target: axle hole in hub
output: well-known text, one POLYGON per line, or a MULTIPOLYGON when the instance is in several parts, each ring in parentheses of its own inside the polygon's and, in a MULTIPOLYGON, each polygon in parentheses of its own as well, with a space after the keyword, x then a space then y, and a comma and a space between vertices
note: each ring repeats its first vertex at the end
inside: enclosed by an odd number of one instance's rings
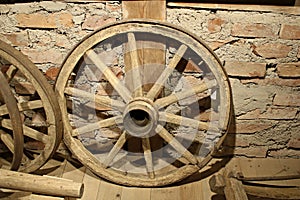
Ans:
POLYGON ((127 106, 124 111, 123 118, 123 122, 125 130, 131 135, 135 137, 141 137, 139 138, 147 137, 151 137, 152 134, 155 134, 155 131, 152 131, 156 128, 157 124, 158 117, 157 116, 157 112, 150 102, 150 103, 146 100, 135 99, 134 101, 130 102, 127 106))
POLYGON ((149 123, 150 117, 148 113, 142 110, 133 110, 129 112, 130 116, 132 120, 136 125, 141 127, 145 126, 149 123))

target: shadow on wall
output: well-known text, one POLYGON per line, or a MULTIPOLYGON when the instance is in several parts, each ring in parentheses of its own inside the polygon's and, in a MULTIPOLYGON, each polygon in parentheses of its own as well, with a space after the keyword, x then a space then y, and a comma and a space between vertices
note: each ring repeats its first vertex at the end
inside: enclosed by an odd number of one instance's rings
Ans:
MULTIPOLYGON (((194 174, 186 179, 178 183, 176 183, 176 185, 180 185, 189 183, 201 180, 206 178, 218 172, 223 168, 224 168, 229 161, 234 157, 234 148, 227 148, 227 146, 225 146, 221 145, 218 152, 214 155, 213 156, 213 157, 218 159, 219 160, 212 164, 211 165, 208 163, 209 168, 203 171, 198 172, 194 174)), ((230 134, 235 135, 236 133, 236 124, 235 113, 233 105, 232 106, 231 117, 230 124, 229 124, 227 136, 230 134)), ((234 147, 235 145, 235 137, 226 137, 222 144, 225 144, 234 147)))

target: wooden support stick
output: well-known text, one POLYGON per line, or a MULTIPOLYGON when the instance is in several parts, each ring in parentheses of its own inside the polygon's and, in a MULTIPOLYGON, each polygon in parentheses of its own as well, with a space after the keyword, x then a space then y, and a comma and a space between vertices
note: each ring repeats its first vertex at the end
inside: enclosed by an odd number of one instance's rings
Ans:
POLYGON ((2 169, 0 169, 0 188, 10 189, 31 192, 36 194, 40 194, 53 196, 72 197, 79 198, 82 196, 84 187, 82 183, 77 183, 71 180, 54 177, 48 176, 40 176, 36 175, 10 171, 2 169))
POLYGON ((224 194, 225 192, 226 199, 231 200, 248 200, 248 198, 244 188, 242 182, 234 178, 229 177, 225 179, 226 185, 224 189, 224 194))
POLYGON ((278 187, 274 187, 266 185, 250 185, 242 184, 242 182, 234 178, 226 177, 220 174, 217 174, 212 176, 209 181, 209 184, 212 191, 218 194, 222 194, 223 195, 225 194, 227 199, 237 199, 237 194, 245 196, 244 195, 244 193, 255 196, 263 198, 286 199, 294 200, 295 199, 300 199, 300 187, 285 187, 287 186, 282 187, 276 186, 278 187))

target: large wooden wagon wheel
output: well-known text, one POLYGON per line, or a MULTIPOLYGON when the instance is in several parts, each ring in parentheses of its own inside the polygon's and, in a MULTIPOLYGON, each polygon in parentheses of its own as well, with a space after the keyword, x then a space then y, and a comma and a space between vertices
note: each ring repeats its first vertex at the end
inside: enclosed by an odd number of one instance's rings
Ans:
MULTIPOLYGON (((9 85, 11 91, 1 95, 7 101, 1 101, 0 108, 0 128, 1 138, 6 135, 10 140, 11 145, 8 145, 7 140, 0 140, 0 151, 0 157, 8 158, 12 149, 18 150, 19 161, 21 161, 19 171, 28 172, 33 172, 46 163, 56 150, 61 140, 63 130, 60 110, 53 90, 43 75, 33 63, 23 54, 4 42, 0 40, 0 69, 3 76, 1 80, 9 85), (17 136, 12 137, 15 132, 16 127, 21 127, 23 132, 24 138, 17 136), (22 121, 17 120, 12 117, 11 113, 16 116, 21 116, 22 121), (10 111, 12 107, 10 102, 17 102, 13 111, 10 111), (18 146, 16 140, 24 140, 18 146), (11 93, 14 95, 9 95, 11 93)), ((6 159, 0 159, 0 164, 4 166, 8 164, 6 159)))
POLYGON ((85 165, 101 177, 120 184, 136 186, 157 186, 169 184, 183 179, 198 171, 210 160, 212 152, 219 147, 228 127, 231 105, 231 96, 229 84, 225 73, 215 55, 195 36, 181 29, 168 24, 148 21, 132 20, 109 25, 96 31, 81 41, 71 52, 63 63, 55 87, 57 92, 65 126, 65 143, 76 157, 85 165), (155 57, 157 51, 164 52, 166 64, 151 63, 151 58, 155 57))

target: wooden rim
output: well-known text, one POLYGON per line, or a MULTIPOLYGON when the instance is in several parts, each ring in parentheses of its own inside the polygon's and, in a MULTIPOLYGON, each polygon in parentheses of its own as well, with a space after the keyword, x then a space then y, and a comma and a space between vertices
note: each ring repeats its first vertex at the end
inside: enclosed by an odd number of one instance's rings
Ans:
MULTIPOLYGON (((11 46, 0 40, 0 57, 10 64, 10 66, 5 75, 9 81, 13 81, 14 76, 18 73, 25 77, 28 82, 34 87, 35 92, 30 97, 29 101, 19 102, 17 108, 19 109, 18 114, 39 109, 45 119, 44 123, 34 126, 23 124, 23 129, 24 139, 27 138, 26 141, 35 141, 41 144, 37 149, 28 149, 25 145, 23 157, 19 171, 28 172, 34 172, 46 163, 55 152, 62 138, 62 131, 63 129, 60 111, 56 97, 52 88, 43 75, 33 63, 25 56, 11 46), (28 155, 32 157, 29 158, 28 155)), ((2 125, 7 129, 12 129, 12 124, 8 121, 2 121, 2 125)))
MULTIPOLYGON (((180 141, 177 137, 164 126, 168 124, 173 124, 203 131, 207 135, 221 136, 225 135, 229 124, 231 105, 231 92, 227 76, 219 61, 215 55, 203 42, 193 35, 177 27, 164 23, 154 21, 130 20, 109 25, 98 30, 85 38, 72 50, 63 63, 54 88, 58 94, 65 130, 65 143, 76 157, 85 165, 101 177, 120 184, 136 186, 158 186, 170 184, 181 180, 196 172, 206 165, 214 149, 213 147, 203 157, 192 153, 180 141), (219 102, 217 110, 219 111, 217 125, 213 126, 211 121, 203 122, 165 111, 168 106, 181 101, 207 92, 216 93, 216 98, 219 102), (190 62, 187 55, 197 56, 204 64, 204 70, 214 78, 206 76, 199 85, 189 86, 189 89, 167 95, 161 95, 167 80, 175 72, 182 61, 190 62), (148 47, 149 43, 163 43, 175 48, 176 50, 168 61, 165 68, 152 84, 147 92, 144 87, 146 75, 140 66, 146 67, 139 59, 138 51, 153 47, 148 47), (72 106, 75 100, 95 103, 93 109, 98 110, 95 105, 99 104, 118 113, 114 116, 80 127, 73 123, 68 111, 76 109, 70 105, 70 97, 74 99, 72 106), (124 150, 124 145, 133 137, 138 138, 141 143, 146 174, 136 173, 128 170, 123 171, 113 166, 118 154, 124 150), (105 127, 118 126, 120 130, 119 134, 111 149, 107 151, 105 158, 100 158, 98 154, 93 154, 83 142, 83 135, 105 127), (185 164, 177 168, 168 169, 164 173, 155 168, 151 138, 156 136, 163 140, 166 145, 174 149, 180 156, 175 159, 185 164), (89 66, 94 66, 112 87, 117 97, 96 95, 80 88, 80 73, 86 76, 83 71, 89 68, 89 66), (122 47, 123 57, 128 56, 130 61, 130 69, 125 66, 123 70, 125 78, 120 80, 107 64, 104 57, 100 58, 100 53, 103 57, 105 51, 101 45, 105 46, 107 42, 112 42, 111 48, 117 48, 122 47), (138 47, 138 43, 142 41, 144 45, 142 48, 138 47), (139 113, 136 119, 132 112, 139 113), (128 121, 128 116, 132 116, 132 122, 128 121), (154 132, 154 136, 143 133, 154 132)), ((171 50, 162 49, 167 52, 171 52, 171 50)), ((212 99, 209 93, 208 98, 212 99)), ((212 146, 219 146, 216 140, 217 144, 212 146)))
MULTIPOLYGON (((24 143, 22 123, 20 115, 18 110, 17 103, 14 96, 6 79, 2 72, 0 70, 0 95, 3 100, 4 105, 1 105, 1 107, 5 107, 8 113, 9 118, 7 118, 11 121, 12 125, 12 134, 8 133, 0 128, 0 139, 2 142, 8 149, 12 154, 13 155, 13 159, 11 161, 10 166, 6 166, 8 167, 12 170, 18 170, 21 164, 22 157, 23 153, 23 149, 24 143)), ((1 124, 2 119, 0 123, 1 124)))

